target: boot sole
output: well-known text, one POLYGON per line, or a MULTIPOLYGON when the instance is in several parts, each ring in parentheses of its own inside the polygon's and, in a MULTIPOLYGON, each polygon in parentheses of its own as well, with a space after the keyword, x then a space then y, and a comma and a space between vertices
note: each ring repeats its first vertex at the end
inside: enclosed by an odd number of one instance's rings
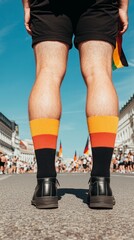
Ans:
POLYGON ((113 196, 90 196, 89 203, 89 207, 91 208, 106 209, 113 209, 113 205, 115 204, 114 201, 113 196))
POLYGON ((32 205, 36 206, 36 208, 41 209, 47 209, 58 208, 58 196, 52 197, 46 196, 44 197, 40 197, 36 198, 33 200, 31 202, 32 205))

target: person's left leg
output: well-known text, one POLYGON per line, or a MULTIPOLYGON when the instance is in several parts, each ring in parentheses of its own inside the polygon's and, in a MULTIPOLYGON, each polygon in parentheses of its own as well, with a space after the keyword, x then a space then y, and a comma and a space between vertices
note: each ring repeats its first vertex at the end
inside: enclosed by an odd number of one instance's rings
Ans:
POLYGON ((37 184, 32 201, 32 204, 39 208, 54 208, 58 207, 58 201, 57 190, 56 185, 57 181, 56 177, 57 175, 55 167, 55 158, 57 141, 62 107, 61 99, 60 94, 60 90, 61 84, 65 74, 68 54, 68 45, 64 43, 57 41, 44 41, 39 43, 34 47, 36 62, 36 79, 30 94, 28 107, 29 113, 30 125, 31 133, 33 141, 37 163, 37 184))
MULTIPOLYGON (((105 187, 104 187, 110 180, 110 167, 115 141, 116 134, 118 125, 118 98, 114 86, 112 82, 112 62, 113 46, 107 42, 101 41, 87 41, 79 44, 79 48, 82 73, 87 87, 87 91, 86 112, 88 128, 90 136, 91 142, 93 161, 93 167, 91 173, 91 181, 94 182, 99 181, 99 187, 100 195, 104 195, 107 193, 104 191, 109 191, 109 195, 112 195, 110 188, 103 191, 105 187)), ((112 198, 105 197, 104 202, 102 198, 97 198, 91 206, 101 207, 105 207, 112 208, 112 198), (97 203, 97 201, 101 201, 104 203, 97 203)), ((91 194, 96 195, 96 188, 93 189, 94 193, 91 194)))

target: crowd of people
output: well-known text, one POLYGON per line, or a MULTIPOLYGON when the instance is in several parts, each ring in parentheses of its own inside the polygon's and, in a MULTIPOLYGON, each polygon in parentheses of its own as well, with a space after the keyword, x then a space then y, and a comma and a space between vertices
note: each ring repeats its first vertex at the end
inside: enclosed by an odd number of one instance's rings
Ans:
POLYGON ((36 172, 35 165, 36 167, 36 163, 34 158, 32 162, 28 162, 22 161, 19 157, 15 156, 9 157, 9 156, 5 154, 1 154, 0 157, 0 174, 13 174, 17 173, 15 174, 26 173, 26 172, 29 173, 36 172))
MULTIPOLYGON (((134 152, 129 151, 128 153, 123 153, 121 152, 117 153, 113 153, 111 164, 110 168, 111 172, 128 173, 134 173, 134 152)), ((66 165, 62 160, 63 159, 57 159, 56 162, 56 166, 57 172, 91 172, 92 168, 92 156, 82 156, 75 161, 71 161, 70 164, 66 165)))
POLYGON ((122 151, 120 154, 113 154, 112 163, 112 167, 111 167, 113 172, 128 173, 134 173, 134 152, 129 151, 128 153, 124 153, 123 155, 122 151))
MULTIPOLYGON (((5 154, 1 154, 0 157, 0 174, 15 174, 32 173, 36 173, 37 169, 36 159, 34 157, 32 162, 28 162, 22 161, 19 157, 15 156, 11 157, 5 154)), ((57 174, 58 173, 63 173, 67 172, 72 173, 76 173, 74 172, 80 173, 85 172, 83 173, 91 172, 92 168, 92 156, 88 156, 84 155, 75 160, 70 161, 70 162, 65 164, 64 159, 56 157, 55 164, 57 174)), ((134 173, 134 152, 129 151, 128 153, 123 153, 121 152, 117 153, 113 153, 111 164, 111 172, 128 173, 134 173)))

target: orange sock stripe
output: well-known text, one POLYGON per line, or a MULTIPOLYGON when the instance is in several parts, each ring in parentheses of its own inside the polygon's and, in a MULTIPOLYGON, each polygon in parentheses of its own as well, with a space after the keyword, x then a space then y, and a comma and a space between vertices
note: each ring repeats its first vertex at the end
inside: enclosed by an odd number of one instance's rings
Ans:
POLYGON ((122 40, 121 37, 118 37, 116 43, 116 48, 114 50, 113 55, 113 59, 115 66, 119 68, 123 67, 123 65, 121 59, 122 44, 122 40))
POLYGON ((57 140, 57 136, 55 135, 51 135, 46 134, 42 135, 35 136, 31 139, 33 139, 34 148, 35 150, 47 148, 56 149, 57 140))
POLYGON ((115 143, 116 134, 112 133, 93 133, 90 135, 91 141, 92 148, 93 147, 108 147, 113 148, 115 143))
POLYGON ((32 137, 40 135, 45 134, 55 135, 58 136, 59 125, 60 121, 56 119, 40 118, 42 119, 38 119, 32 120, 30 122, 31 133, 32 137))
POLYGON ((118 124, 118 117, 116 116, 92 116, 87 118, 88 129, 90 134, 93 133, 107 132, 108 133, 115 133, 117 132, 118 124))

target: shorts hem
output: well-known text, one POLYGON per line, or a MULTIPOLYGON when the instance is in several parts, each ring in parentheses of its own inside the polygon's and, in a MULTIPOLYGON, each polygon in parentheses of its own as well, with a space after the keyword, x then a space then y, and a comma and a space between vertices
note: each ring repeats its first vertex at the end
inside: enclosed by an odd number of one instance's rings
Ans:
POLYGON ((52 36, 50 37, 42 37, 36 38, 33 40, 32 41, 32 47, 33 49, 35 45, 41 42, 46 41, 55 41, 62 42, 69 45, 69 49, 73 48, 72 47, 72 41, 71 43, 70 39, 66 39, 66 40, 63 38, 61 38, 52 36))
POLYGON ((91 34, 89 35, 82 36, 76 37, 75 41, 74 42, 75 47, 78 49, 78 46, 81 42, 93 40, 104 41, 109 43, 113 45, 115 49, 116 45, 116 38, 114 39, 115 38, 111 38, 106 35, 95 35, 93 32, 91 36, 91 34))

